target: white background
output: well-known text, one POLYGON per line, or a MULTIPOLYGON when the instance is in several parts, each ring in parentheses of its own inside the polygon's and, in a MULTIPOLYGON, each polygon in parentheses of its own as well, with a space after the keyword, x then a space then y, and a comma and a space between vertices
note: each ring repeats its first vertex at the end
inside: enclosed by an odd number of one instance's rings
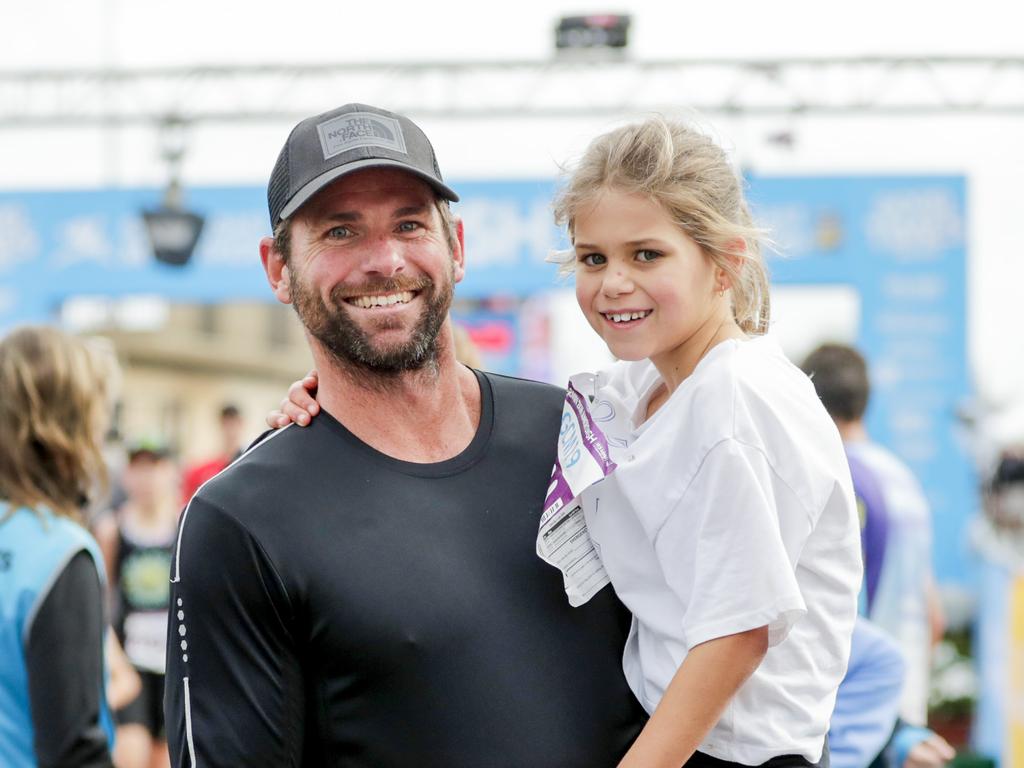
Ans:
MULTIPOLYGON (((887 0, 862 0, 847 4, 815 2, 673 2, 669 0, 627 0, 611 4, 569 4, 556 0, 518 0, 509 4, 464 0, 412 2, 300 0, 272 3, 213 0, 35 0, 31 3, 0 0, 0 70, 111 66, 142 67, 159 65, 547 58, 553 49, 553 22, 561 14, 597 11, 632 13, 631 54, 636 58, 952 55, 1024 55, 1018 4, 985 0, 958 3, 887 0)), ((974 385, 993 414, 989 427, 999 441, 1024 440, 1024 340, 1019 319, 1024 301, 1020 224, 1024 217, 1020 179, 1024 170, 1024 117, 965 116, 898 118, 876 116, 727 119, 711 116, 715 133, 743 165, 759 173, 963 173, 969 178, 969 354, 974 385), (794 131, 797 144, 789 150, 772 144, 766 136, 781 129, 794 131)), ((0 189, 91 187, 102 184, 162 184, 164 176, 155 133, 144 127, 103 132, 71 125, 58 129, 0 130, 0 189)), ((549 177, 611 121, 585 119, 550 121, 421 121, 433 141, 448 179, 549 177)), ((197 126, 191 133, 184 181, 195 184, 264 183, 290 125, 197 126)), ((326 93, 323 109, 360 98, 359 94, 326 93)))

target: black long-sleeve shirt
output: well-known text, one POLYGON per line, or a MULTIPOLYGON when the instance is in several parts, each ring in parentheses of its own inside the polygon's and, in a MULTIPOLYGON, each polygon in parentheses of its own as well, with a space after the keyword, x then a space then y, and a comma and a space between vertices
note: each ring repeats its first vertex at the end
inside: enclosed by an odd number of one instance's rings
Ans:
POLYGON ((620 661, 630 619, 608 587, 579 609, 568 606, 560 573, 535 555, 537 527, 555 453, 563 395, 557 388, 480 374, 482 406, 478 434, 460 455, 436 464, 405 463, 373 450, 325 411, 308 428, 288 427, 256 446, 197 493, 182 518, 172 584, 165 708, 173 766, 404 768, 600 768, 616 764, 639 731, 644 715, 625 683, 620 661))

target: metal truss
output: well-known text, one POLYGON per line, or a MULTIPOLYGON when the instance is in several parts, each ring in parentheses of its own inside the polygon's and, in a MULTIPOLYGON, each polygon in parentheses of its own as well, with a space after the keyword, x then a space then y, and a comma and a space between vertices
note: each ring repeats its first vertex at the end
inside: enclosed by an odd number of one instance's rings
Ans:
POLYGON ((498 119, 609 116, 646 111, 696 110, 702 113, 736 115, 856 115, 922 116, 954 113, 1024 115, 1024 58, 964 57, 891 58, 799 58, 768 60, 676 60, 638 61, 623 57, 582 56, 530 61, 358 63, 308 65, 203 66, 179 68, 24 71, 0 71, 0 128, 99 126, 166 123, 230 123, 293 120, 327 109, 342 100, 365 101, 423 118, 498 119))

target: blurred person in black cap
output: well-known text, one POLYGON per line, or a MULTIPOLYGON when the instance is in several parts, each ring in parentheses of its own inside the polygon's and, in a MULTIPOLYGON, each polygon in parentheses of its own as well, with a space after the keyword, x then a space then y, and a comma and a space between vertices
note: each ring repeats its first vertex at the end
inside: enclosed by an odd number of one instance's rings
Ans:
POLYGON ((171 574, 173 619, 169 628, 166 710, 174 766, 528 766, 535 768, 595 768, 615 765, 640 730, 643 715, 620 671, 629 618, 608 588, 579 609, 566 602, 559 573, 534 556, 537 524, 554 459, 564 393, 558 388, 472 370, 457 363, 449 314, 454 285, 464 276, 463 225, 448 208, 459 197, 443 180, 430 141, 409 118, 370 106, 350 104, 298 123, 281 151, 267 190, 273 236, 259 243, 263 265, 276 298, 293 306, 304 325, 319 377, 317 417, 309 428, 274 431, 196 493, 183 514, 171 574))
POLYGON ((114 757, 117 768, 149 768, 168 764, 162 702, 163 698, 169 595, 168 577, 180 507, 177 469, 166 444, 162 440, 150 438, 129 444, 122 482, 127 497, 118 508, 96 522, 95 529, 110 576, 112 625, 128 659, 140 677, 141 689, 136 697, 116 710, 117 734, 114 757))

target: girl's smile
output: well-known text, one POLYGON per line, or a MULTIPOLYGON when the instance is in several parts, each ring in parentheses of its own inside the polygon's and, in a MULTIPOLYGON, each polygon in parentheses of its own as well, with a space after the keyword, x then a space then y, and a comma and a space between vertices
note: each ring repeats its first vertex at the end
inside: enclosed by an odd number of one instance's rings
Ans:
POLYGON ((601 313, 606 322, 610 323, 612 328, 616 330, 624 330, 638 327, 643 321, 652 314, 653 310, 649 309, 630 309, 618 309, 601 313))

